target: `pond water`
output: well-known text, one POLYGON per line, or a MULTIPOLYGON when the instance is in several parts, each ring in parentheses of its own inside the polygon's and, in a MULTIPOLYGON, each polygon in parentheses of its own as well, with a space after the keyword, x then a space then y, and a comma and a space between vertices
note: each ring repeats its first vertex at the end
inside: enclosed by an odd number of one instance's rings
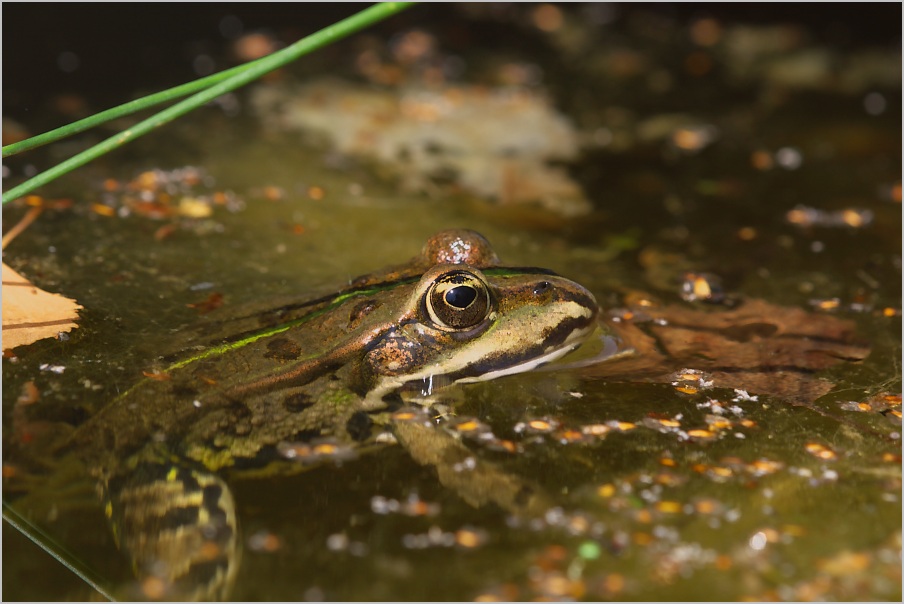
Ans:
MULTIPOLYGON (((234 502, 241 558, 229 600, 901 600, 901 50, 827 42, 806 25, 752 26, 703 18, 684 22, 644 11, 539 6, 459 10, 444 24, 427 24, 331 50, 340 79, 324 80, 310 63, 185 119, 46 188, 43 198, 73 200, 48 209, 4 251, 4 261, 40 287, 73 298, 85 308, 67 340, 47 339, 3 353, 4 510, 10 519, 101 589, 99 593, 4 522, 4 599, 179 598, 147 578, 136 578, 107 521, 95 484, 65 439, 149 375, 157 375, 194 344, 190 329, 248 309, 309 299, 346 287, 353 278, 412 258, 434 231, 471 228, 488 237, 505 265, 547 267, 586 286, 600 302, 603 318, 636 353, 632 358, 450 387, 448 406, 432 428, 450 451, 469 455, 458 480, 448 478, 449 467, 392 444, 307 466, 283 459, 284 472, 224 472, 234 502), (491 475, 490 488, 528 487, 543 499, 526 514, 497 503, 474 504, 469 471, 491 475), (405 108, 442 112, 452 104, 476 131, 462 134, 462 122, 431 117, 432 139, 412 147, 405 108), (496 41, 484 49, 461 40, 465 25, 496 41), (486 104, 518 89, 518 108, 486 104), (372 110, 380 114, 376 133, 355 121, 372 110), (286 116, 320 109, 317 127, 286 116), (706 285, 719 282, 725 297, 707 295, 706 285)), ((71 147, 8 160, 9 183, 71 151, 71 147)), ((26 204, 4 206, 4 234, 26 213, 26 204)))

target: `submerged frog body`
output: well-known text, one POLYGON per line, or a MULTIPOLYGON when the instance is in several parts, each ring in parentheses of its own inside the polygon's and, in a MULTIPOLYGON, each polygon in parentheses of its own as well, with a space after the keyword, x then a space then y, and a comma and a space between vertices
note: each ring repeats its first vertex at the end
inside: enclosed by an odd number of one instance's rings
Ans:
POLYGON ((232 495, 222 475, 292 456, 300 446, 334 448, 373 444, 376 434, 390 432, 420 462, 435 465, 442 481, 474 504, 492 500, 504 506, 531 506, 529 488, 484 468, 470 474, 471 487, 458 484, 440 462, 463 455, 464 446, 436 431, 421 432, 414 424, 393 422, 391 411, 405 400, 427 400, 441 384, 485 380, 525 371, 559 358, 582 343, 597 326, 598 308, 593 296, 580 285, 544 269, 503 267, 487 241, 476 232, 457 230, 435 234, 410 263, 358 279, 341 292, 308 302, 286 304, 268 312, 220 321, 213 343, 138 384, 79 429, 71 443, 103 486, 107 510, 121 548, 132 558, 139 574, 153 574, 168 587, 168 596, 182 598, 224 598, 238 568, 240 550, 232 495))

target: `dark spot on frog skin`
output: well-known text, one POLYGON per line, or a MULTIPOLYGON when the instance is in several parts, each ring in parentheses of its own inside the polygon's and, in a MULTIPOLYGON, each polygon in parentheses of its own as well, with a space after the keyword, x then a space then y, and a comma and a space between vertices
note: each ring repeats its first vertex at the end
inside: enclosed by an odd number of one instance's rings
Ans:
POLYGON ((268 352, 263 355, 267 358, 278 360, 296 360, 300 355, 301 351, 296 343, 286 338, 277 338, 267 343, 268 352))
POLYGON ((314 403, 313 397, 309 394, 302 392, 297 392, 299 393, 292 394, 286 397, 283 401, 283 403, 286 409, 292 412, 300 412, 312 406, 314 403))
POLYGON ((381 305, 381 304, 373 300, 363 300, 353 307, 350 313, 347 329, 352 330, 356 328, 366 316, 381 305))
POLYGON ((346 424, 346 430, 353 440, 359 442, 367 439, 370 435, 373 421, 366 412, 360 411, 350 417, 346 424))

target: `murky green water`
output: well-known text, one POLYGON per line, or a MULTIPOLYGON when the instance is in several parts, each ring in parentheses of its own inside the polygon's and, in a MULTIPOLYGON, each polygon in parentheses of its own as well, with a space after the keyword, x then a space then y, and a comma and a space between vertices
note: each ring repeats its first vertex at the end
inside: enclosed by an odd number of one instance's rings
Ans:
MULTIPOLYGON (((858 64, 860 49, 829 48, 810 43, 776 53, 832 52, 832 73, 801 58, 792 83, 775 75, 788 65, 757 71, 723 45, 705 45, 706 36, 665 20, 597 24, 587 19, 545 35, 525 25, 525 35, 549 44, 540 56, 470 57, 471 73, 489 79, 497 62, 535 62, 555 103, 591 141, 569 170, 595 209, 577 220, 484 202, 466 192, 438 195, 402 191, 398 179, 367 159, 341 160, 325 147, 299 143, 297 132, 266 130, 254 116, 199 115, 54 185, 45 196, 73 198, 73 208, 48 211, 4 252, 4 260, 43 288, 73 297, 86 308, 69 341, 45 340, 5 355, 3 363, 4 503, 44 534, 48 543, 110 590, 134 596, 142 593, 110 532, 90 479, 34 449, 97 412, 177 349, 185 327, 206 319, 193 307, 215 292, 224 295, 224 309, 285 296, 303 299, 413 255, 432 232, 462 226, 484 233, 507 264, 547 266, 590 287, 607 312, 648 298, 659 306, 727 313, 730 307, 681 301, 680 280, 685 271, 712 271, 737 301, 754 299, 848 322, 852 339, 815 335, 829 353, 794 347, 782 366, 769 361, 794 334, 747 336, 697 357, 704 371, 722 371, 712 387, 680 390, 661 376, 696 365, 659 348, 663 361, 642 373, 594 368, 528 374, 461 388, 455 414, 479 419, 517 452, 497 451, 464 437, 475 458, 546 492, 552 502, 545 515, 519 520, 494 505, 474 507, 398 446, 278 478, 231 477, 244 552, 232 598, 239 600, 707 599, 901 599, 901 343, 900 88, 881 79, 842 85, 869 63, 876 73, 895 68, 888 52, 858 64), (128 181, 144 170, 199 166, 212 180, 193 189, 197 195, 230 190, 243 203, 204 218, 101 215, 90 204, 103 201, 102 180, 128 181), (787 213, 800 206, 827 211, 870 211, 864 225, 803 226, 787 213), (30 381, 40 398, 23 413, 19 397, 30 381), (864 361, 847 361, 853 344, 869 352, 864 361)), ((8 599, 86 599, 100 597, 77 579, 53 588, 42 576, 65 577, 66 571, 4 524, 4 596, 8 599)), ((4 207, 4 233, 24 214, 24 206, 4 207)), ((783 321, 776 312, 742 320, 741 326, 783 321)), ((704 319, 698 331, 726 332, 704 319)))

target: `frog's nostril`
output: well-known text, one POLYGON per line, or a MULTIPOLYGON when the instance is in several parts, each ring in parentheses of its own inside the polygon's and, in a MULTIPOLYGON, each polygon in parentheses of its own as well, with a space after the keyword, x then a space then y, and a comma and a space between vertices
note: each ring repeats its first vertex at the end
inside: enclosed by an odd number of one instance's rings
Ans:
POLYGON ((534 295, 541 295, 547 292, 552 288, 552 284, 548 281, 542 281, 534 286, 533 291, 534 295))

